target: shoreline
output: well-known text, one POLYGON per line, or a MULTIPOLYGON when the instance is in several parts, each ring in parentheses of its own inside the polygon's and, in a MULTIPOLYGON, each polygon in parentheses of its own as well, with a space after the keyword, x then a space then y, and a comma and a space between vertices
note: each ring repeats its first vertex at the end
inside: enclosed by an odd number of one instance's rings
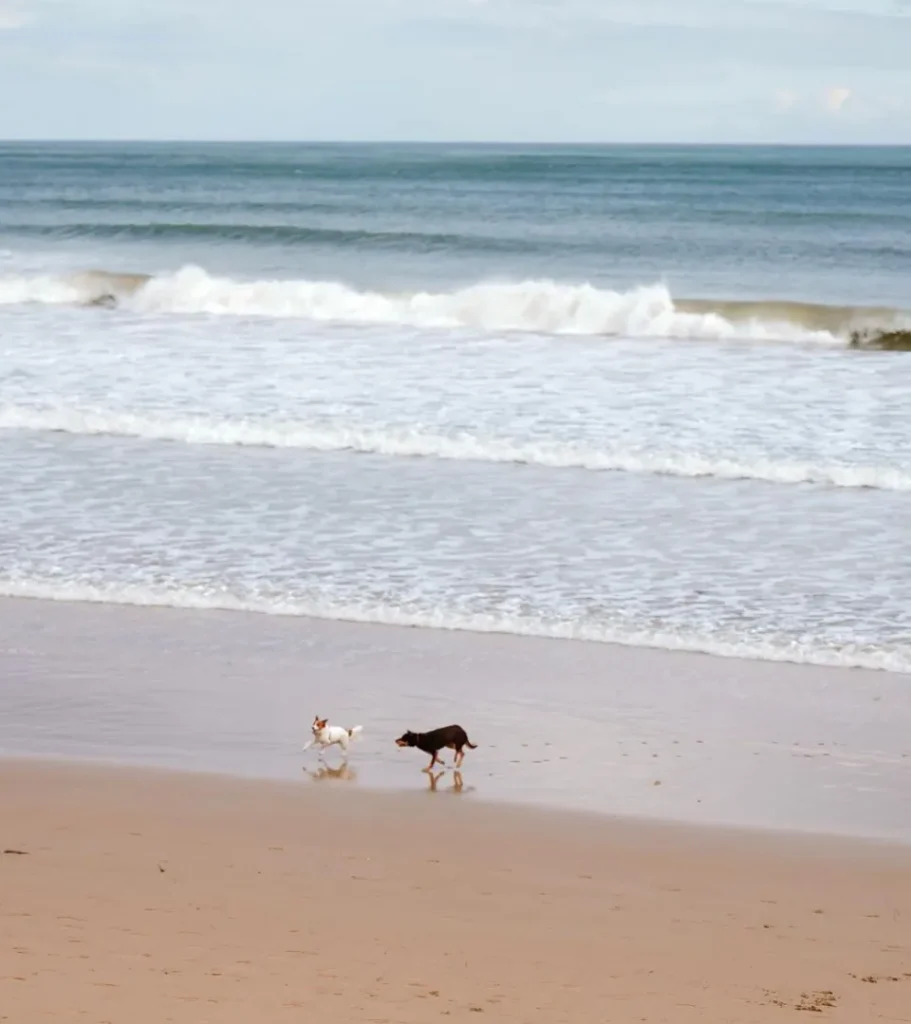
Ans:
POLYGON ((502 1021, 577 1022, 603 1020, 606 1005, 618 1020, 644 1019, 682 1024, 767 1024, 809 1010, 837 1020, 903 1021, 911 993, 911 951, 905 922, 911 911, 911 861, 906 850, 868 842, 757 834, 453 800, 132 769, 0 761, 1 847, 0 870, 11 880, 0 914, 0 1005, 11 1020, 124 1019, 141 1024, 245 1024, 251 1019, 300 1020, 302 1010, 351 1023, 423 1024, 438 1017, 468 1021, 485 1012, 502 1021))
MULTIPOLYGON (((451 617, 445 625, 422 613, 393 614, 364 612, 345 608, 318 610, 303 604, 247 604, 226 595, 219 603, 206 603, 177 594, 159 594, 138 589, 125 588, 110 593, 90 585, 71 587, 63 592, 45 584, 7 584, 0 591, 0 601, 30 601, 68 605, 97 605, 281 618, 406 630, 412 629, 566 643, 597 644, 602 646, 651 650, 669 654, 689 655, 758 663, 804 666, 842 671, 882 672, 911 678, 902 653, 876 651, 859 653, 827 649, 796 655, 784 648, 768 645, 744 651, 737 643, 672 635, 628 633, 607 636, 595 628, 552 625, 549 632, 519 627, 523 623, 510 623, 510 628, 483 614, 451 617)), ((721 482, 739 482, 739 477, 721 482)))
POLYGON ((467 755, 463 775, 467 797, 500 805, 530 804, 638 818, 911 841, 911 678, 882 672, 740 661, 703 655, 565 641, 221 612, 0 599, 0 675, 0 756, 32 756, 167 768, 253 778, 296 779, 320 766, 314 751, 300 755, 315 713, 337 724, 365 726, 351 753, 349 783, 359 789, 419 791, 428 787, 423 758, 396 749, 392 740, 407 728, 422 729, 457 720, 480 747, 467 755))

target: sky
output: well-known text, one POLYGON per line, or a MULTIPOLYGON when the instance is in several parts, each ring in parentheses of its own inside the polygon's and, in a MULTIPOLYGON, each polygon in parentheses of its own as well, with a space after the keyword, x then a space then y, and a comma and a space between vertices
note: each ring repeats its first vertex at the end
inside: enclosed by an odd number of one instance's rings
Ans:
POLYGON ((911 143, 911 0, 300 0, 0 0, 0 139, 382 140, 510 142, 911 143))

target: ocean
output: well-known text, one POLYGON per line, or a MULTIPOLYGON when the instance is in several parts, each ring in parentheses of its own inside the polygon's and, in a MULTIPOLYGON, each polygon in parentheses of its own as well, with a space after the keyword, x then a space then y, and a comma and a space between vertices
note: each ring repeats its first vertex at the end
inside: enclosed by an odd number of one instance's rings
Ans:
POLYGON ((3 143, 0 151, 0 595, 65 601, 245 610, 269 614, 575 639, 766 660, 911 672, 911 353, 851 350, 852 329, 911 327, 911 149, 3 143))

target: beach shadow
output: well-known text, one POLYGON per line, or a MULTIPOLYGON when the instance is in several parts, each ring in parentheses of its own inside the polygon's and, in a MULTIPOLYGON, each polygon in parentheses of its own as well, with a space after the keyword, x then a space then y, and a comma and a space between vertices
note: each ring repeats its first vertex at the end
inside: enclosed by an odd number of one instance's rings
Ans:
MULTIPOLYGON (((462 773, 455 769, 452 774, 453 780, 452 786, 444 788, 442 792, 457 794, 462 794, 474 792, 476 787, 470 786, 465 788, 462 773)), ((424 769, 428 777, 429 786, 428 791, 434 793, 441 792, 438 788, 439 780, 446 774, 445 770, 434 773, 428 769, 424 769)))
POLYGON ((357 779, 357 772, 346 763, 343 763, 335 768, 325 764, 320 765, 317 770, 312 770, 304 767, 302 772, 315 782, 320 782, 336 780, 341 781, 355 782, 357 779))

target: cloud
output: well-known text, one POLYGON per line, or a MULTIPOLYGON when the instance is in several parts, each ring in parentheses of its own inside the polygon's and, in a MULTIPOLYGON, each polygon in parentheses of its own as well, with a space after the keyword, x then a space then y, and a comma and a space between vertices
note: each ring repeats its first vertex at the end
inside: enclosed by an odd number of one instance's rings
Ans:
POLYGON ((828 89, 826 93, 825 102, 826 107, 832 114, 839 114, 844 106, 852 96, 852 89, 842 86, 833 86, 828 89))
POLYGON ((869 104, 858 104, 855 99, 854 89, 844 86, 829 86, 821 89, 821 99, 819 89, 806 82, 803 85, 810 85, 809 90, 800 91, 794 88, 777 88, 773 93, 774 108, 780 113, 799 114, 817 119, 822 112, 837 116, 845 114, 849 101, 851 114, 859 117, 863 114, 869 115, 869 104))

